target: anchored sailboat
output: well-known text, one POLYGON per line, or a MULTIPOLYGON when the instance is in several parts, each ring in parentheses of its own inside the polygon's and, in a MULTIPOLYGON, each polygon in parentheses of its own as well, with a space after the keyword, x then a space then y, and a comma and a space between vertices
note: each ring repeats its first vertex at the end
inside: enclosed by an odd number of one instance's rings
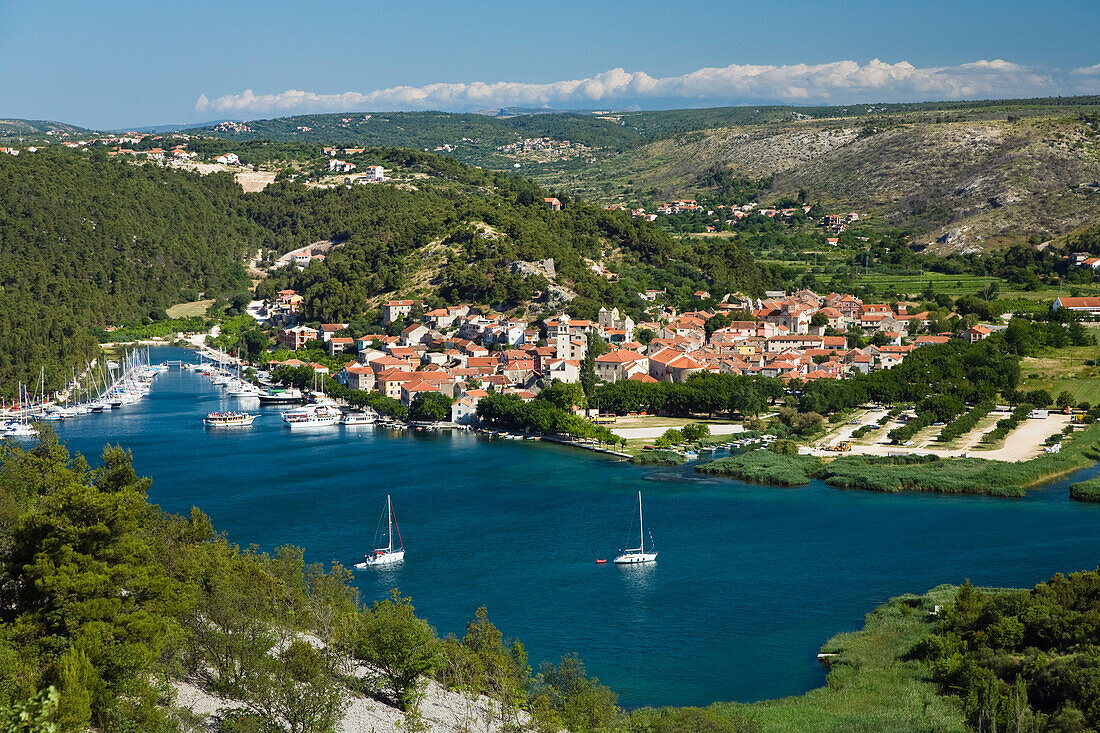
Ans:
POLYGON ((375 549, 372 553, 366 556, 364 561, 354 566, 359 569, 370 567, 393 564, 403 561, 404 557, 404 547, 393 511, 391 496, 387 495, 386 513, 387 517, 387 547, 375 549), (395 550, 393 540, 396 528, 399 547, 395 550))
POLYGON ((638 495, 639 523, 639 547, 630 549, 623 550, 620 555, 614 558, 614 564, 638 564, 655 562, 658 553, 653 550, 652 537, 650 543, 650 552, 645 551, 645 535, 641 493, 639 490, 638 495))

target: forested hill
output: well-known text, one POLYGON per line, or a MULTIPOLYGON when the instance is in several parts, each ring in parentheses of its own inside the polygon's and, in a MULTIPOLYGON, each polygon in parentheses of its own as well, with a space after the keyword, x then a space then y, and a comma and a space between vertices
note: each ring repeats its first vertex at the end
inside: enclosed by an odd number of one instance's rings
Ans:
POLYGON ((385 298, 399 293, 435 302, 468 301, 505 309, 568 307, 577 316, 593 316, 600 305, 615 304, 637 310, 639 289, 662 288, 689 294, 698 288, 759 293, 779 280, 771 270, 757 266, 746 249, 729 240, 679 241, 653 225, 620 212, 566 199, 565 210, 551 212, 542 199, 550 194, 522 177, 478 170, 438 156, 408 150, 372 150, 403 183, 381 185, 316 187, 283 177, 259 193, 243 193, 230 174, 201 175, 151 164, 138 165, 101 154, 56 149, 17 157, 0 156, 0 325, 0 394, 14 394, 16 380, 34 379, 45 365, 50 385, 56 389, 72 364, 81 364, 94 346, 88 330, 162 317, 166 306, 195 299, 243 296, 249 284, 244 266, 247 253, 280 253, 321 239, 343 243, 301 273, 292 266, 265 281, 264 288, 289 284, 305 293, 307 318, 334 322, 360 316, 385 298), (615 283, 593 272, 592 264, 608 266, 620 275, 615 283), (554 258, 555 272, 544 272, 528 263, 554 258))
POLYGON ((16 379, 36 378, 39 366, 46 366, 49 382, 56 387, 69 366, 80 363, 96 349, 89 329, 161 315, 167 306, 194 298, 198 291, 228 293, 248 285, 241 262, 260 228, 235 212, 243 194, 230 174, 205 177, 151 166, 136 166, 101 155, 55 150, 19 156, 0 156, 0 334, 0 392, 14 394, 16 379))
POLYGON ((249 213, 280 242, 335 238, 345 244, 301 272, 290 267, 264 282, 264 288, 291 286, 304 294, 306 318, 327 321, 345 321, 379 303, 380 297, 395 292, 437 303, 474 302, 505 310, 530 305, 539 311, 567 306, 577 317, 594 317, 601 304, 640 310, 639 290, 667 288, 689 294, 704 285, 722 292, 739 290, 758 293, 779 279, 770 270, 757 266, 745 248, 725 238, 699 242, 677 240, 648 222, 582 202, 568 202, 563 211, 551 211, 542 200, 547 193, 525 179, 466 167, 444 158, 409 152, 400 164, 407 170, 432 171, 436 178, 417 179, 417 191, 395 186, 357 186, 320 192, 282 181, 249 200, 249 213), (620 277, 615 283, 595 273, 592 264, 614 269, 620 277), (541 272, 533 263, 554 259, 554 273, 541 272))

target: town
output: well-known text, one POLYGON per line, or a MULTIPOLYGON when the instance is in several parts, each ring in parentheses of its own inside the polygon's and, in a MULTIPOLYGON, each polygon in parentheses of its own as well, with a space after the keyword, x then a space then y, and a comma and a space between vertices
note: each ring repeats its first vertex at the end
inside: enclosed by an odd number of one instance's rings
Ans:
MULTIPOLYGON (((514 394, 526 401, 533 400, 541 387, 555 381, 568 384, 581 381, 582 363, 594 338, 603 346, 594 360, 595 376, 605 384, 621 381, 685 383, 693 374, 712 373, 779 378, 786 382, 842 379, 896 366, 917 348, 958 339, 974 343, 1007 326, 1002 322, 970 325, 956 332, 926 333, 931 322, 927 312, 911 312, 907 303, 865 303, 851 295, 834 293, 822 296, 806 290, 793 293, 769 292, 762 299, 727 293, 715 302, 706 291, 695 292, 700 308, 684 313, 661 303, 663 292, 651 290, 637 295, 650 304, 644 320, 636 322, 617 308, 601 308, 596 320, 574 319, 564 312, 534 322, 464 305, 425 310, 423 303, 413 300, 390 300, 383 305, 380 327, 377 332, 349 335, 347 323, 324 323, 316 327, 297 323, 303 296, 289 288, 262 305, 261 315, 279 326, 277 342, 291 352, 319 343, 331 356, 349 355, 345 367, 332 377, 349 388, 376 392, 410 406, 418 394, 437 392, 453 400, 451 421, 462 425, 476 422, 476 402, 490 392, 514 394), (865 346, 848 347, 851 333, 862 334, 865 346)), ((1100 314, 1100 298, 1059 298, 1053 306, 1093 315, 1100 314)), ((268 368, 307 366, 303 360, 268 362, 268 368)))

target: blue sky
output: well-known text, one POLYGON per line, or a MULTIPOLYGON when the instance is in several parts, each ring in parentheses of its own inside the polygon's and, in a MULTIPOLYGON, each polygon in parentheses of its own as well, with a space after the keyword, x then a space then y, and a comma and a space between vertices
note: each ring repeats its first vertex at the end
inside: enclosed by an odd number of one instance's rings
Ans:
POLYGON ((563 108, 682 107, 732 103, 836 103, 1100 92, 1100 0, 1052 0, 1044 4, 1002 0, 880 1, 666 2, 445 3, 441 2, 260 2, 233 0, 162 3, 56 1, 38 4, 0 0, 0 116, 56 119, 94 127, 251 118, 320 111, 436 108, 462 110, 511 104, 563 108))

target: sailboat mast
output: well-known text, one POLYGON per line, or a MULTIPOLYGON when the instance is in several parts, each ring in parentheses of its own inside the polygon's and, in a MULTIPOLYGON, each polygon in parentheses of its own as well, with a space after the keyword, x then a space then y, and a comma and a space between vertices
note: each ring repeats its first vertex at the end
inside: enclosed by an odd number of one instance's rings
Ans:
POLYGON ((642 502, 641 491, 638 492, 639 510, 639 517, 640 539, 639 547, 641 552, 644 552, 644 526, 642 508, 642 502))
POLYGON ((392 500, 390 495, 387 495, 388 528, 388 551, 393 552, 392 539, 393 526, 392 523, 392 500))

